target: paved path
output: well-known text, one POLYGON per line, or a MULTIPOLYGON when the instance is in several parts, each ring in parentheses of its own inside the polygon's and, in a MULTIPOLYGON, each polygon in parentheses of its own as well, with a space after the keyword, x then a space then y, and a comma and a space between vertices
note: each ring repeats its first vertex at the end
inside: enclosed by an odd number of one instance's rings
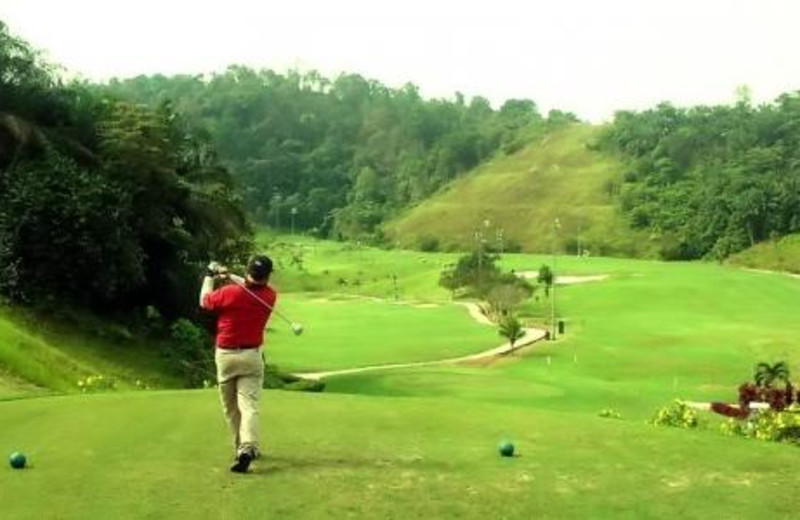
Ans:
MULTIPOLYGON (((495 348, 475 354, 439 360, 392 364, 377 365, 312 373, 298 373, 297 376, 309 379, 321 379, 332 376, 404 368, 454 364, 485 359, 510 353, 543 339, 546 334, 545 330, 526 327, 524 336, 515 342, 513 347, 507 342, 495 348)), ((484 325, 495 325, 480 310, 479 306, 474 303, 462 303, 468 310, 473 319, 484 325)))

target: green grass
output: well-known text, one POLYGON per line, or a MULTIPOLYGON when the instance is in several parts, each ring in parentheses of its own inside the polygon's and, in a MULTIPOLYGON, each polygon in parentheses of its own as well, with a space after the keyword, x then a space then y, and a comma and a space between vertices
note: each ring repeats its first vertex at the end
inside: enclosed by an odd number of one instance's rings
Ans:
POLYGON ((369 296, 389 299, 433 301, 449 299, 449 292, 437 286, 438 275, 446 265, 456 261, 459 255, 442 253, 425 253, 403 250, 388 250, 348 243, 318 240, 300 236, 272 236, 262 232, 258 237, 257 246, 271 255, 276 264, 271 283, 283 292, 313 292, 369 296), (292 254, 299 254, 302 259, 302 269, 291 262, 292 254))
POLYGON ((56 517, 61 519, 140 518, 514 518, 791 518, 796 512, 792 498, 800 466, 795 447, 718 437, 715 433, 679 431, 648 426, 639 421, 609 420, 587 415, 428 398, 379 398, 266 392, 262 407, 266 455, 247 476, 227 472, 230 455, 215 392, 209 391, 127 393, 29 400, 0 403, 4 422, 0 434, 0 445, 26 451, 33 467, 26 471, 0 470, 5 519, 56 517), (520 456, 500 459, 495 450, 499 440, 513 438, 520 456))
MULTIPOLYGON (((606 281, 557 288, 557 315, 567 323, 567 334, 557 343, 543 343, 515 359, 502 361, 488 368, 427 369, 336 378, 329 383, 329 390, 387 395, 437 395, 477 400, 523 404, 541 409, 564 410, 591 413, 607 407, 616 407, 625 415, 645 419, 660 405, 675 397, 691 400, 711 399, 736 402, 736 386, 751 377, 756 362, 786 360, 796 369, 800 364, 796 338, 800 337, 800 297, 800 280, 703 264, 660 264, 647 262, 602 260, 587 272, 612 274, 606 281), (498 381, 498 387, 487 393, 482 390, 487 379, 498 381)), ((529 304, 530 312, 540 312, 546 301, 537 306, 529 304)))
POLYGON ((800 234, 786 235, 778 240, 764 242, 728 258, 729 263, 750 268, 771 270, 799 274, 800 272, 800 234))
POLYGON ((502 230, 504 241, 520 244, 525 251, 544 252, 568 247, 575 251, 578 241, 594 255, 653 256, 655 245, 649 242, 645 233, 632 231, 618 212, 614 198, 609 195, 608 187, 618 182, 623 170, 621 163, 613 157, 589 149, 601 128, 580 124, 561 130, 509 156, 498 157, 458 180, 385 226, 386 236, 406 247, 417 248, 422 238, 428 236, 437 238, 443 251, 455 247, 462 249, 474 247, 476 230, 480 230, 489 244, 499 248, 498 233, 502 230), (557 217, 562 227, 554 234, 553 224, 557 217))
POLYGON ((289 294, 279 304, 279 309, 293 319, 301 322, 305 328, 302 336, 294 337, 287 325, 275 317, 271 327, 275 329, 267 334, 267 356, 284 370, 301 371, 329 370, 381 364, 437 360, 484 351, 500 345, 502 340, 495 327, 478 324, 468 313, 464 306, 449 304, 435 304, 435 306, 398 304, 392 301, 377 301, 354 298, 340 298, 334 299, 307 297, 289 294))
POLYGON ((0 397, 43 392, 69 392, 78 390, 77 381, 91 375, 101 375, 113 378, 120 389, 133 388, 137 379, 152 387, 164 387, 179 386, 177 379, 165 373, 163 359, 154 346, 128 338, 119 337, 122 333, 111 326, 90 318, 96 334, 91 335, 86 332, 87 326, 83 328, 49 320, 42 316, 9 307, 0 307, 0 397))
MULTIPOLYGON (((558 317, 567 323, 567 335, 489 364, 399 369, 330 378, 325 394, 265 392, 261 413, 267 455, 247 477, 227 472, 230 454, 217 397, 212 391, 123 392, 2 401, 16 386, 0 376, 0 450, 25 450, 34 465, 29 471, 0 470, 0 496, 15 497, 4 504, 4 518, 94 518, 453 518, 794 518, 793 491, 800 483, 797 447, 726 437, 717 432, 718 417, 703 413, 704 427, 694 432, 646 425, 658 408, 674 399, 735 401, 737 384, 750 378, 755 362, 784 360, 799 371, 800 279, 710 264, 654 262, 624 259, 504 255, 502 268, 528 272, 554 262, 557 274, 608 274, 605 281, 556 287, 558 317), (496 444, 507 437, 515 441, 521 456, 506 460, 496 456, 496 444), (618 409, 622 420, 599 419, 599 410, 618 409)), ((463 308, 447 304, 449 294, 436 286, 439 270, 456 255, 386 251, 303 239, 304 269, 285 263, 276 274, 281 310, 304 324, 306 332, 297 338, 277 319, 269 333, 268 354, 281 366, 292 370, 334 368, 445 357, 495 346, 501 341, 494 328, 475 325, 463 308), (413 304, 395 305, 391 274, 397 274, 400 298, 413 304), (338 285, 339 278, 360 278, 360 284, 338 285)), ((2 337, 60 347, 51 334, 34 334, 17 319, 5 319, 20 330, 2 337)), ((522 307, 527 320, 547 324, 549 302, 540 292, 522 307)), ((97 362, 102 342, 78 348, 73 340, 63 351, 70 359, 97 362)))

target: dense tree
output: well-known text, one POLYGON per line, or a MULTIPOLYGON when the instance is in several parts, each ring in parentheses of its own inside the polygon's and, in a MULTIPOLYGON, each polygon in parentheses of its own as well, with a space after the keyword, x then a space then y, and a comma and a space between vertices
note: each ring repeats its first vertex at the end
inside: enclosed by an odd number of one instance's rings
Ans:
POLYGON ((650 229, 654 237, 661 240, 663 257, 668 259, 721 258, 761 241, 800 230, 800 99, 797 94, 785 94, 771 104, 753 107, 745 95, 733 106, 699 107, 680 109, 666 103, 641 113, 619 112, 606 134, 606 142, 627 156, 628 167, 620 193, 620 205, 634 227, 650 229))
POLYGON ((207 136, 193 132, 168 103, 148 110, 107 96, 108 90, 85 84, 63 84, 52 67, 0 23, 0 293, 19 301, 66 300, 99 309, 128 308, 152 304, 168 314, 188 313, 195 301, 184 288, 194 282, 199 265, 211 256, 221 259, 241 258, 248 251, 251 232, 228 172, 221 164, 207 136))
POLYGON ((409 83, 396 90, 356 74, 343 74, 331 80, 314 71, 279 73, 236 66, 206 78, 184 76, 139 78, 111 82, 105 90, 134 101, 154 106, 171 99, 178 110, 210 133, 219 144, 220 157, 231 170, 241 188, 246 207, 256 219, 274 226, 287 227, 289 213, 294 207, 297 229, 313 230, 326 235, 362 238, 373 234, 381 222, 409 205, 428 196, 446 183, 499 151, 512 152, 542 133, 575 120, 573 115, 555 111, 545 120, 531 100, 509 100, 496 112, 485 98, 475 97, 468 102, 458 93, 453 100, 422 98, 417 87, 409 83))

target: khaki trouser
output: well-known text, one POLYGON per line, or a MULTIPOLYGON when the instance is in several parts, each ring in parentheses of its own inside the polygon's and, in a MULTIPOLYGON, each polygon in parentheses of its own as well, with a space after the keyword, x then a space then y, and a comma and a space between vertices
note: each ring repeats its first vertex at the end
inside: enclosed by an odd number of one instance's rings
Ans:
POLYGON ((241 350, 224 350, 217 347, 215 357, 217 372, 217 379, 223 411, 232 433, 234 447, 236 454, 247 447, 258 451, 259 415, 259 398, 263 383, 264 366, 261 352, 261 348, 241 350))

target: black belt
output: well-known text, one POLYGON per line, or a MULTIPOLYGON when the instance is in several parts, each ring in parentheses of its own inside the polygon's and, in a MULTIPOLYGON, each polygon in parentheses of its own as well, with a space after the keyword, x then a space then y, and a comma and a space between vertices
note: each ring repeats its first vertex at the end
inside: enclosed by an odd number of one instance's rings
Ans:
POLYGON ((260 347, 260 345, 246 345, 242 346, 217 346, 218 349, 227 350, 243 350, 256 349, 260 347))

